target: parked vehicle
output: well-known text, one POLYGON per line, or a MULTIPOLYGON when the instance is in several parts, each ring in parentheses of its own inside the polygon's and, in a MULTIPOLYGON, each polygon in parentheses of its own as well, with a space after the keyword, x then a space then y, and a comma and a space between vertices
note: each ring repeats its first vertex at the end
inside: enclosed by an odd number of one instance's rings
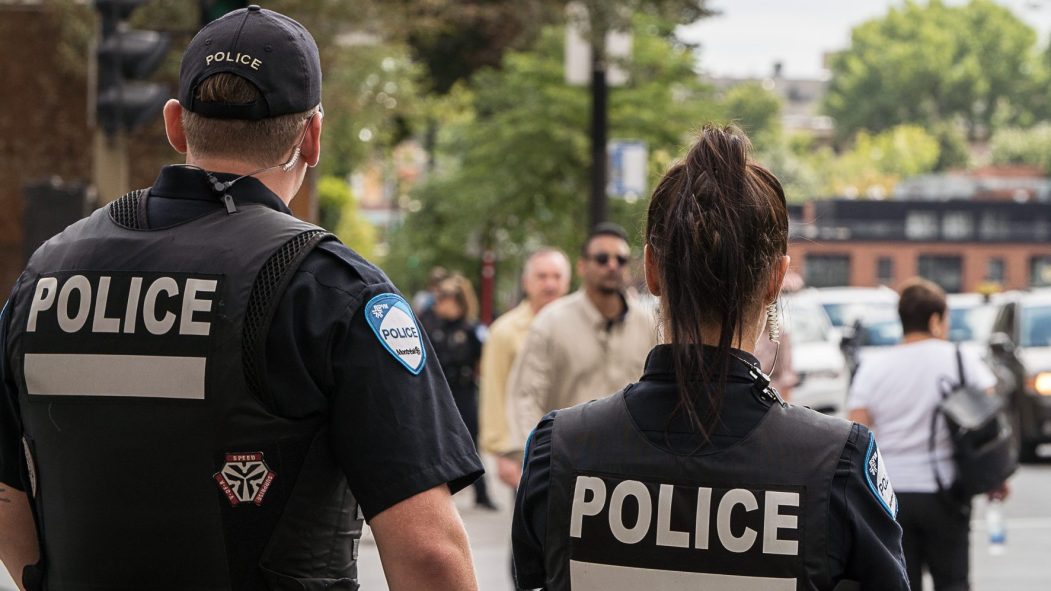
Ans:
POLYGON ((1023 460, 1035 460, 1038 445, 1051 442, 1051 289, 1007 295, 994 321, 989 341, 990 363, 1000 382, 997 390, 1007 401, 1019 449, 1019 457, 1023 460))
POLYGON ((989 361, 988 345, 996 316, 1004 299, 1000 294, 989 296, 976 293, 966 293, 964 294, 948 294, 947 299, 948 309, 950 317, 949 340, 959 344, 962 348, 974 350, 978 355, 989 361))
POLYGON ((842 287, 810 289, 802 292, 818 301, 827 313, 832 324, 838 330, 840 346, 846 359, 851 376, 855 373, 858 366, 875 348, 893 345, 901 341, 902 331, 897 312, 898 294, 887 287, 871 288, 842 287))
POLYGON ((784 316, 793 347, 792 364, 798 380, 792 392, 792 403, 804 406, 828 414, 844 416, 849 379, 847 364, 826 313, 816 300, 805 296, 788 296, 784 302, 784 316))

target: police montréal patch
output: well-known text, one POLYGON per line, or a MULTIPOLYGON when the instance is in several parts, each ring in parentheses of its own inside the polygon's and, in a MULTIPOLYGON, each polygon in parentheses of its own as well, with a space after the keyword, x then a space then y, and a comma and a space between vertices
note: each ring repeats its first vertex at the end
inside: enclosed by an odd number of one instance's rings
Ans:
POLYGON ((260 506, 276 475, 265 462, 262 452, 226 453, 224 466, 213 477, 232 506, 236 507, 243 503, 253 503, 260 506))
POLYGON ((883 459, 876 444, 874 435, 870 433, 870 439, 865 459, 865 469, 866 483, 878 502, 888 513, 895 520, 898 512, 898 503, 883 459))
POLYGON ((399 295, 392 293, 385 293, 376 296, 369 300, 365 307, 365 315, 370 326, 382 345, 405 367, 414 375, 418 375, 425 365, 426 353, 420 327, 409 304, 399 295))

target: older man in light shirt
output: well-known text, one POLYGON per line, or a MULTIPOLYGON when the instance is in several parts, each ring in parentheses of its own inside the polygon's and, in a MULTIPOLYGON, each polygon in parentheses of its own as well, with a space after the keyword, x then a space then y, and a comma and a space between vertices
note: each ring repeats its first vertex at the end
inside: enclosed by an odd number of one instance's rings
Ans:
POLYGON ((517 453, 521 446, 512 440, 508 426, 507 387, 510 372, 536 314, 545 306, 568 293, 571 272, 569 260, 560 249, 542 248, 532 253, 526 261, 522 275, 522 287, 526 297, 520 304, 497 319, 491 326, 483 349, 481 361, 480 408, 481 415, 479 444, 482 450, 496 456, 498 477, 508 486, 517 487, 521 472, 521 458, 517 453))
POLYGON ((614 224, 603 223, 595 227, 584 244, 577 268, 583 284, 580 290, 549 305, 535 319, 515 361, 508 387, 508 416, 512 438, 517 450, 523 450, 527 435, 548 411, 571 406, 610 394, 637 379, 642 373, 647 354, 657 341, 654 311, 629 298, 625 290, 628 280, 628 264, 631 254, 624 230, 614 224))

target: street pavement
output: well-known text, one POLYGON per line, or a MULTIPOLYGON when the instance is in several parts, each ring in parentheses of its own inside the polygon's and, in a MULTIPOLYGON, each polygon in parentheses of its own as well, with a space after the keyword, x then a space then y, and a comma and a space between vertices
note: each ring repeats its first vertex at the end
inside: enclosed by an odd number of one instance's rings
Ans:
MULTIPOLYGON (((1051 470, 1051 457, 1047 453, 1042 463, 1025 465, 1011 481, 1012 495, 1004 504, 1007 527, 1007 552, 1001 555, 990 555, 984 516, 985 499, 976 499, 972 531, 972 587, 974 591, 1047 591, 1051 586, 1051 470)), ((510 491, 490 477, 490 492, 501 508, 498 512, 474 509, 471 488, 457 495, 455 499, 470 535, 472 550, 481 591, 513 591, 509 576, 509 540, 511 505, 510 491)), ((374 540, 367 531, 361 543, 359 571, 362 591, 380 591, 387 590, 374 540)), ((16 591, 13 583, 0 568, 0 591, 16 591)))

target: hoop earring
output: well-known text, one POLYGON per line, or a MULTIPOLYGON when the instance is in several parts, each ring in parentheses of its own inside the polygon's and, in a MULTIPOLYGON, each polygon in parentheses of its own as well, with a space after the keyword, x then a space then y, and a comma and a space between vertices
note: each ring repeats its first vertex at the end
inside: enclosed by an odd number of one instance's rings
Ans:
POLYGON ((766 323, 770 341, 779 344, 780 334, 780 317, 778 313, 777 301, 776 300, 767 305, 766 310, 767 321, 766 323))

